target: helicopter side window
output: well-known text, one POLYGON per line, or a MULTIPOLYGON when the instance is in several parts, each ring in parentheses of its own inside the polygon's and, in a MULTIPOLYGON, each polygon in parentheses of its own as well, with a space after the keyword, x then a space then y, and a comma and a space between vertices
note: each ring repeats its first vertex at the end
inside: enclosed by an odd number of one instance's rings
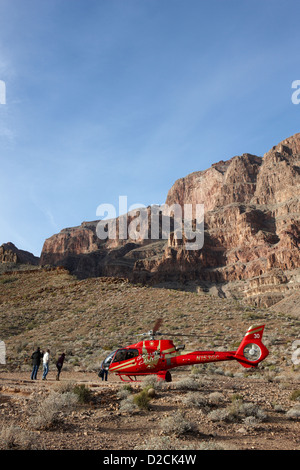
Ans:
POLYGON ((136 349, 131 349, 127 350, 126 360, 127 359, 131 359, 135 357, 139 356, 139 351, 136 349))
POLYGON ((121 362, 126 360, 131 359, 138 356, 139 355, 139 351, 136 349, 132 349, 126 350, 128 349, 124 349, 122 350, 118 350, 115 355, 113 362, 121 362))

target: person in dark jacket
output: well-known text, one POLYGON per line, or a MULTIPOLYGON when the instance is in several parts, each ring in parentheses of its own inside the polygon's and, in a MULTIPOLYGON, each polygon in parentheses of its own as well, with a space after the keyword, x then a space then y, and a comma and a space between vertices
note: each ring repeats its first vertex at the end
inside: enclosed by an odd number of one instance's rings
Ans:
POLYGON ((56 380, 59 380, 60 375, 62 367, 63 367, 64 359, 65 359, 65 355, 63 352, 62 354, 58 359, 56 364, 57 370, 58 371, 56 376, 56 380))
POLYGON ((100 367, 100 371, 98 375, 101 379, 102 377, 102 382, 103 380, 107 381, 108 374, 108 370, 105 368, 103 362, 102 363, 100 367))
POLYGON ((36 351, 31 355, 32 363, 33 367, 31 375, 31 380, 36 380, 37 378, 37 373, 41 362, 41 358, 43 357, 42 351, 41 353, 40 348, 39 346, 36 351))

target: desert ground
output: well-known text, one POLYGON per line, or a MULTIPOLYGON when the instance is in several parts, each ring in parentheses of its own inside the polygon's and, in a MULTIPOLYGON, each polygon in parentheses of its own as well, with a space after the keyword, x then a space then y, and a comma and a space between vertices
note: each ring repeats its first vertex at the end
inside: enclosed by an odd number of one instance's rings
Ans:
POLYGON ((2 425, 2 447, 5 440, 4 431, 7 431, 6 440, 16 440, 10 445, 17 447, 55 450, 62 449, 91 450, 175 449, 216 450, 300 450, 300 431, 299 414, 287 413, 296 407, 291 398, 293 393, 298 386, 292 378, 285 378, 284 385, 278 381, 271 382, 261 377, 228 377, 212 371, 207 373, 193 374, 178 372, 173 374, 175 380, 161 388, 154 384, 155 393, 149 403, 149 409, 141 409, 129 401, 129 397, 137 395, 146 384, 141 383, 128 386, 121 382, 119 378, 110 376, 108 382, 102 382, 95 374, 64 372, 58 384, 55 379, 55 372, 50 371, 48 381, 41 381, 41 375, 37 381, 31 381, 27 373, 1 373, 1 391, 0 414, 2 425), (55 395, 60 396, 67 395, 76 384, 89 391, 88 400, 82 403, 66 403, 55 410, 55 395), (242 409, 242 404, 249 407, 249 416, 242 411, 239 417, 238 409, 242 409), (220 411, 232 409, 225 418, 220 411), (51 414, 51 405, 54 405, 55 416, 51 414), (9 437, 9 428, 15 434, 9 437), (44 406, 48 399, 49 410, 44 406), (53 396, 53 404, 49 398, 53 396))

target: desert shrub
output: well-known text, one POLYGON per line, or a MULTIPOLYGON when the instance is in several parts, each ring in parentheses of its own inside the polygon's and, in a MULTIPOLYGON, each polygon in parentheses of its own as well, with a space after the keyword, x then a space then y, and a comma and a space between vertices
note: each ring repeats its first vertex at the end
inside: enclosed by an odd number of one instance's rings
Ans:
POLYGON ((191 369, 191 374, 195 375, 199 375, 203 374, 205 370, 203 366, 195 365, 193 365, 191 369))
POLYGON ((252 403, 245 403, 240 400, 235 400, 231 405, 224 409, 213 410, 207 417, 213 421, 239 422, 246 418, 251 416, 254 417, 261 422, 266 420, 266 415, 261 408, 256 405, 252 403))
POLYGON ((238 400, 237 400, 228 408, 229 416, 230 420, 235 421, 239 421, 246 417, 250 417, 251 416, 255 417, 261 421, 263 421, 266 419, 266 415, 261 408, 260 408, 256 405, 252 403, 245 403, 238 400))
POLYGON ((279 413, 283 413, 285 411, 282 405, 280 404, 274 404, 274 411, 279 413))
POLYGON ((34 429, 46 429, 51 427, 55 425, 59 420, 60 413, 63 411, 67 411, 71 408, 78 402, 78 398, 75 394, 71 392, 67 392, 62 394, 55 392, 51 392, 47 398, 40 404, 36 407, 35 403, 35 409, 31 409, 31 415, 30 422, 34 429))
POLYGON ((70 392, 73 392, 74 386, 74 382, 70 381, 69 382, 65 381, 67 382, 60 382, 56 384, 55 385, 54 387, 57 392, 62 394, 70 392))
POLYGON ((135 447, 136 450, 171 450, 182 449, 181 442, 174 438, 173 439, 168 436, 153 436, 146 440, 147 441, 140 445, 135 447))
POLYGON ((156 375, 151 375, 144 377, 142 381, 142 387, 143 389, 148 388, 153 388, 156 390, 164 388, 165 384, 166 383, 162 380, 159 380, 156 375))
POLYGON ((36 450, 38 446, 37 447, 36 439, 33 434, 29 432, 24 430, 18 426, 10 425, 6 426, 4 425, 0 432, 0 450, 36 450))
POLYGON ((293 379, 295 382, 295 383, 299 384, 300 380, 300 373, 296 373, 296 370, 294 373, 293 379))
POLYGON ((221 375, 225 375, 225 373, 223 369, 219 367, 220 368, 215 368, 214 370, 214 374, 221 375))
POLYGON ((231 401, 234 403, 236 401, 243 401, 243 396, 237 393, 235 395, 234 393, 231 397, 231 401))
POLYGON ((90 389, 83 384, 78 385, 74 386, 73 391, 73 393, 77 396, 78 400, 78 402, 82 404, 87 403, 88 403, 91 401, 92 395, 90 389))
POLYGON ((148 391, 147 389, 143 389, 142 391, 137 394, 133 396, 133 402, 137 405, 139 409, 148 410, 149 410, 149 406, 150 404, 151 398, 148 393, 148 391))
POLYGON ((117 393, 117 397, 122 400, 125 399, 132 394, 132 388, 130 386, 124 385, 117 393))
POLYGON ((64 382, 60 383, 56 386, 55 391, 60 394, 67 394, 67 393, 76 395, 79 403, 83 404, 91 401, 92 395, 90 389, 83 384, 74 384, 74 382, 70 381, 68 382, 64 382))
POLYGON ((186 394, 182 401, 185 406, 191 407, 200 408, 207 405, 207 399, 202 393, 198 392, 190 392, 186 394))
POLYGON ((190 392, 184 397, 182 401, 186 406, 190 406, 198 408, 208 406, 214 406, 222 403, 226 400, 225 399, 224 395, 218 392, 214 392, 209 394, 207 397, 203 394, 200 392, 190 392))
POLYGON ((290 397, 290 400, 295 401, 300 401, 300 390, 296 390, 290 395, 289 399, 290 397))
POLYGON ((187 377, 189 378, 185 378, 180 381, 176 382, 173 386, 176 390, 199 390, 200 386, 200 384, 197 380, 187 377))
POLYGON ((161 421, 160 426, 162 430, 163 434, 170 435, 174 435, 176 438, 190 432, 195 432, 196 430, 194 423, 190 422, 181 411, 177 411, 172 414, 161 421))
POLYGON ((224 372, 224 375, 228 377, 234 377, 234 376, 233 372, 232 372, 228 370, 224 372))
POLYGON ((250 403, 245 403, 241 405, 240 409, 238 409, 238 414, 242 416, 250 417, 254 417, 261 421, 266 421, 267 417, 266 413, 257 405, 250 403))
POLYGON ((217 405, 224 402, 225 398, 224 395, 218 392, 212 392, 214 393, 210 393, 208 397, 209 403, 213 405, 217 405))
POLYGON ((211 363, 209 365, 209 362, 206 366, 206 373, 209 374, 213 375, 215 374, 219 374, 224 375, 222 374, 223 370, 217 367, 215 364, 211 363))
POLYGON ((130 396, 121 401, 120 404, 119 408, 120 412, 131 413, 135 413, 137 410, 138 412, 138 406, 133 402, 133 398, 134 397, 130 396))
POLYGON ((258 427, 261 422, 257 417, 253 416, 247 416, 247 417, 243 419, 243 422, 247 428, 251 428, 254 429, 258 427))
POLYGON ((226 450, 226 448, 219 444, 213 443, 215 442, 211 442, 207 441, 209 442, 203 442, 199 444, 198 450, 209 451, 217 450, 222 451, 226 450))
POLYGON ((286 415, 288 419, 299 419, 300 417, 300 405, 296 405, 296 406, 287 411, 286 415))
POLYGON ((208 414, 208 418, 212 421, 214 422, 221 421, 228 421, 228 411, 225 409, 217 409, 212 411, 208 414))
POLYGON ((274 382, 276 376, 276 372, 271 370, 265 372, 264 377, 268 382, 274 382))
POLYGON ((184 450, 224 450, 224 448, 216 444, 208 442, 202 442, 198 444, 192 445, 194 444, 187 444, 181 440, 175 437, 169 436, 152 436, 145 442, 135 447, 135 450, 179 450, 177 449, 184 450))

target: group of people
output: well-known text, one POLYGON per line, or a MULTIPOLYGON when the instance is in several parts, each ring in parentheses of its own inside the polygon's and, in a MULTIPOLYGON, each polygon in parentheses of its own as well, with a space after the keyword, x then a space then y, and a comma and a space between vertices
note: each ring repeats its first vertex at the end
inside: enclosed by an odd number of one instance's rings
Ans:
MULTIPOLYGON (((32 365, 33 367, 31 375, 31 380, 37 380, 37 374, 42 360, 43 366, 43 371, 42 380, 46 380, 47 375, 49 371, 50 354, 50 350, 48 349, 44 352, 41 351, 39 346, 33 353, 31 357, 32 361, 32 365)), ((57 373, 56 376, 56 380, 59 380, 60 375, 63 365, 65 359, 65 355, 63 352, 56 362, 57 373)))
MULTIPOLYGON (((33 353, 31 357, 32 361, 32 367, 33 365, 31 376, 31 380, 36 380, 38 371, 42 361, 43 367, 43 371, 42 380, 46 380, 49 370, 50 354, 50 350, 48 349, 44 352, 41 351, 39 346, 33 353)), ((64 363, 65 357, 65 353, 62 353, 56 362, 57 373, 56 376, 56 380, 59 380, 61 371, 64 363)), ((100 371, 98 375, 103 380, 107 381, 108 373, 108 369, 104 365, 104 360, 101 365, 100 371)))

